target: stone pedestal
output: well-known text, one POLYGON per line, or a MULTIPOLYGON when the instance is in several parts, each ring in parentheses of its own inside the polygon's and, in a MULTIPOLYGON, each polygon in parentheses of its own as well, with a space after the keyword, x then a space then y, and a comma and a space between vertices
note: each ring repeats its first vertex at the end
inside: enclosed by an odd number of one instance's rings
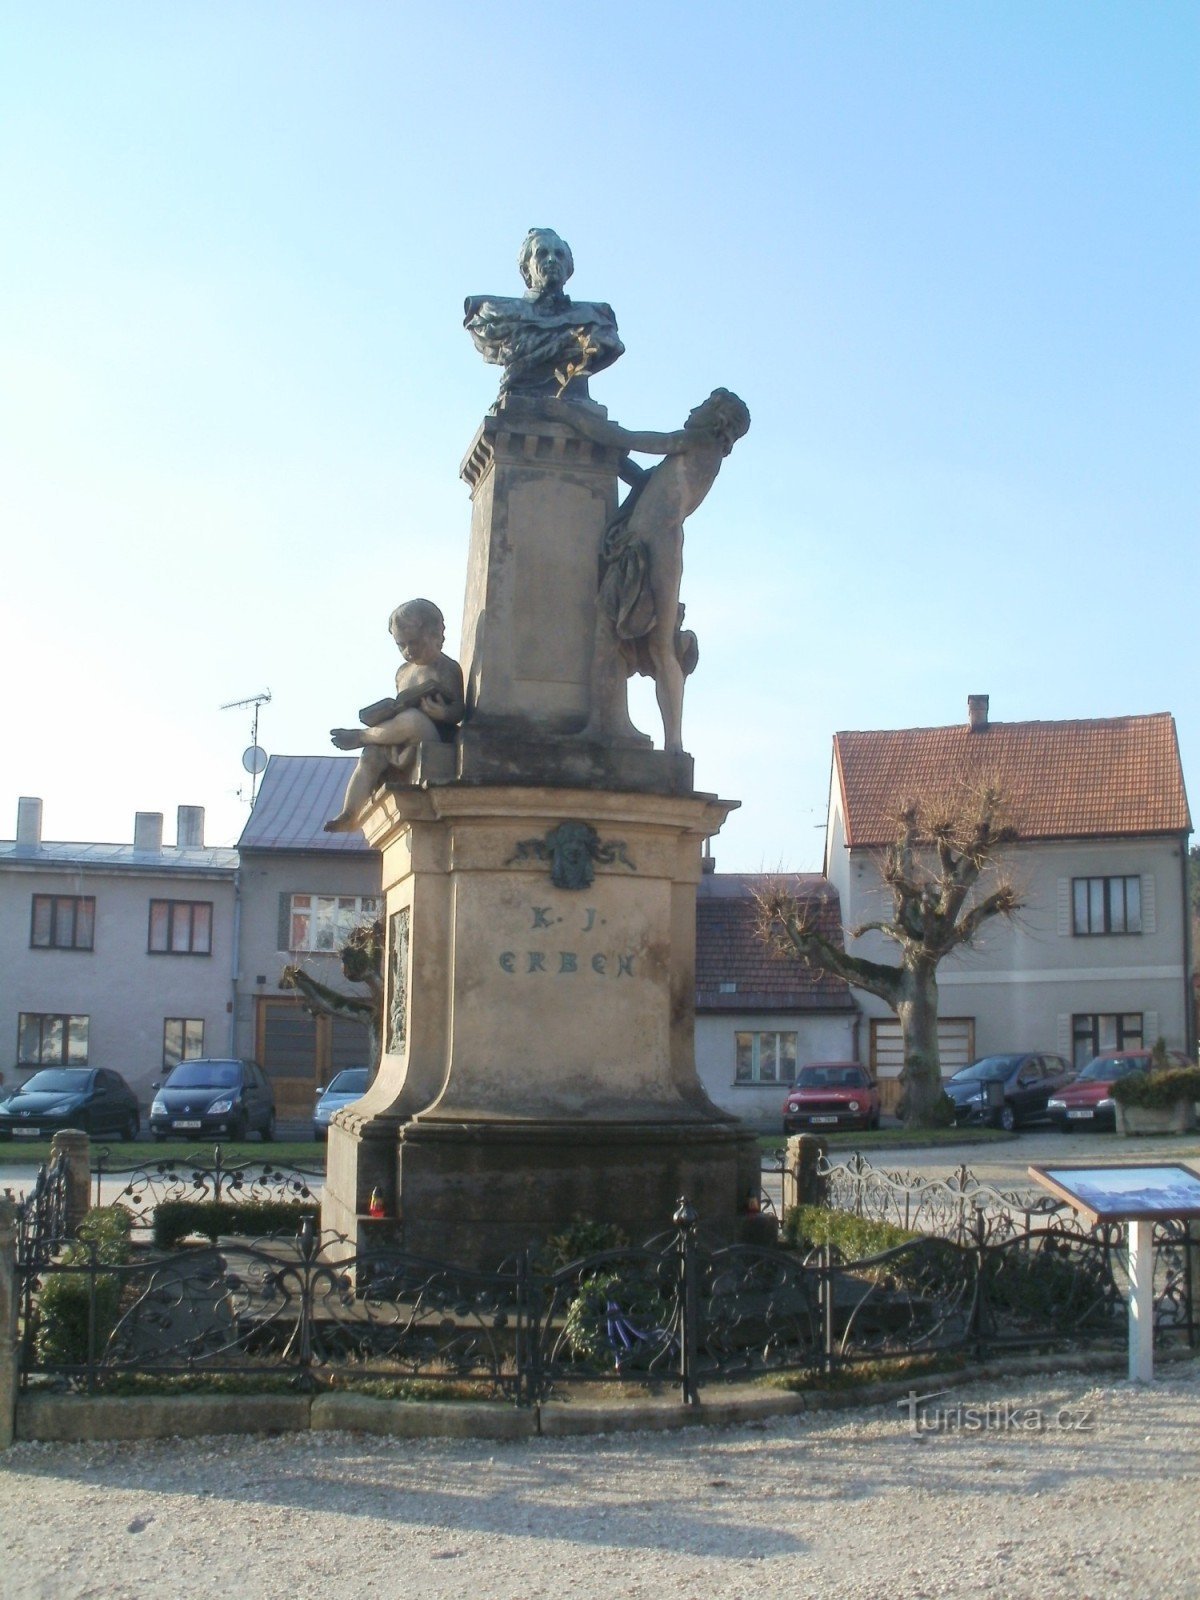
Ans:
POLYGON ((716 832, 731 806, 712 797, 456 783, 385 790, 365 824, 366 837, 382 852, 388 943, 385 1052, 378 1076, 363 1100, 334 1118, 322 1223, 360 1245, 388 1241, 437 1259, 487 1267, 530 1240, 562 1229, 577 1215, 618 1224, 635 1240, 663 1228, 680 1193, 687 1193, 704 1221, 732 1236, 741 1201, 759 1188, 755 1137, 708 1099, 695 1076, 693 1035, 695 898, 703 841, 716 832), (381 1194, 387 1221, 364 1220, 372 1190, 381 1194))
POLYGON ((605 526, 615 510, 620 452, 585 440, 560 419, 565 408, 554 402, 509 398, 496 415, 485 418, 460 469, 471 490, 473 514, 461 642, 471 734, 524 738, 589 731, 600 740, 648 748, 652 741, 632 726, 627 713, 625 672, 604 628, 597 624, 599 553, 605 526))

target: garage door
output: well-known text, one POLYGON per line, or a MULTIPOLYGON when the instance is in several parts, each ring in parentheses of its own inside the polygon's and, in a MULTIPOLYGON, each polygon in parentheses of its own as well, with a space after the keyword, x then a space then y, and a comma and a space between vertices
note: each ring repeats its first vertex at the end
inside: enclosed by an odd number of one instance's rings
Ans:
MULTIPOLYGON (((871 1019, 870 1064, 873 1076, 879 1081, 883 1111, 894 1114, 901 1092, 899 1077, 904 1061, 900 1023, 894 1019, 871 1019)), ((974 1018, 939 1018, 938 1031, 940 1064, 943 1080, 974 1060, 974 1018)))

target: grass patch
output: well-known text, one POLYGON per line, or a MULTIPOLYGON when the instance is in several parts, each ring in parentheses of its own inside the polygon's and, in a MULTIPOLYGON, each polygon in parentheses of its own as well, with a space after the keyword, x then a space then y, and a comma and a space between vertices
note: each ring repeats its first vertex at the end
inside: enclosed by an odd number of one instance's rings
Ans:
POLYGON ((891 1360, 870 1360, 842 1365, 827 1373, 817 1370, 769 1375, 760 1380, 762 1386, 787 1392, 836 1391, 852 1391, 884 1382, 911 1379, 944 1372, 964 1371, 968 1364, 966 1354, 938 1353, 926 1355, 901 1357, 891 1360))
MULTIPOLYGON (((203 1167, 212 1166, 214 1145, 197 1146, 186 1141, 173 1139, 162 1142, 146 1139, 128 1142, 93 1139, 92 1150, 107 1148, 110 1153, 106 1166, 118 1168, 167 1162, 203 1167)), ((283 1166, 294 1165, 324 1171, 326 1156, 326 1144, 316 1141, 280 1141, 264 1144, 256 1139, 238 1143, 221 1143, 223 1165, 269 1162, 283 1166)), ((0 1167, 45 1163, 50 1157, 50 1140, 27 1141, 0 1139, 0 1167)))
MULTIPOLYGON (((1017 1135, 993 1128, 965 1127, 909 1130, 900 1127, 861 1131, 832 1131, 819 1133, 830 1151, 861 1151, 867 1155, 874 1150, 907 1149, 979 1144, 1010 1143, 1017 1135)), ((765 1152, 773 1152, 785 1147, 787 1135, 759 1135, 759 1147, 765 1152)))

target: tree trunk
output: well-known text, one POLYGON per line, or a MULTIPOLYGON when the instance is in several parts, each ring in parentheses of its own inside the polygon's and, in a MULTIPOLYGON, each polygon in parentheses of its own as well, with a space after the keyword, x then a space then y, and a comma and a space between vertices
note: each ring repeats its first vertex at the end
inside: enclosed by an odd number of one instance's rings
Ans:
POLYGON ((901 1077, 902 1093, 900 1113, 906 1127, 931 1127, 945 1125, 946 1119, 940 1067, 938 1032, 938 993, 935 963, 923 961, 905 965, 902 993, 895 1007, 901 1026, 904 1061, 901 1077))

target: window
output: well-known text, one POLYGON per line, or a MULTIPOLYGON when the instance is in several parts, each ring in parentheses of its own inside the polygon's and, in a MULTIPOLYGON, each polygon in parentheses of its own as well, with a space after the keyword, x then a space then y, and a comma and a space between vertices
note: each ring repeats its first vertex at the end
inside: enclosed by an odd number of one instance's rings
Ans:
POLYGON ((339 950, 356 926, 378 916, 378 899, 373 896, 340 896, 305 894, 293 894, 291 898, 290 925, 287 948, 292 951, 322 952, 339 950))
POLYGON ((95 897, 42 895, 33 895, 32 900, 31 933, 30 943, 33 948, 92 950, 94 938, 95 897))
POLYGON ((1073 1050, 1073 1062, 1076 1069, 1080 1069, 1096 1056, 1117 1050, 1142 1048, 1143 1044, 1143 1017, 1141 1013, 1093 1014, 1075 1015, 1072 1020, 1073 1050))
POLYGON ((18 1064, 22 1066, 86 1066, 88 1058, 88 1017, 52 1014, 20 1013, 19 1018, 18 1049, 18 1064))
POLYGON ((163 1066, 167 1070, 173 1069, 181 1060, 200 1058, 203 1054, 204 1021, 195 1019, 167 1018, 164 1023, 163 1066))
POLYGON ((165 900, 151 900, 150 904, 148 949, 150 953, 210 955, 212 947, 212 903, 165 900))
POLYGON ((1141 880, 1139 875, 1078 878, 1073 880, 1073 930, 1076 935, 1119 934, 1136 934, 1142 932, 1141 895, 1141 880))
POLYGON ((795 1078, 797 1033, 793 1032, 735 1032, 736 1083, 790 1084, 795 1078))

